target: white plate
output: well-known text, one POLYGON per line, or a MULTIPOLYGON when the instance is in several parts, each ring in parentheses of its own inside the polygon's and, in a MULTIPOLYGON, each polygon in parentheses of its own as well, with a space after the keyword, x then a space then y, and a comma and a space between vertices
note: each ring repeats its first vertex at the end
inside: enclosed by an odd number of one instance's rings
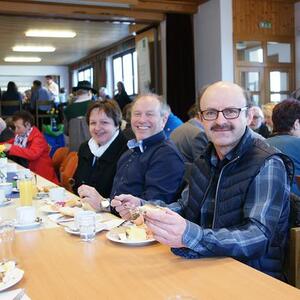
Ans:
POLYGON ((15 193, 19 193, 19 189, 15 187, 13 189, 12 187, 12 192, 15 193))
POLYGON ((12 203, 12 199, 6 199, 4 202, 0 203, 0 207, 8 205, 12 203))
POLYGON ((15 228, 18 229, 28 229, 37 227, 41 226, 42 222, 43 221, 35 221, 35 222, 27 224, 17 224, 19 223, 15 222, 15 228))
POLYGON ((150 244, 156 241, 154 238, 140 241, 123 240, 120 240, 116 235, 116 234, 109 231, 106 235, 107 239, 114 242, 131 246, 142 246, 150 244))
MULTIPOLYGON (((96 222, 96 233, 98 233, 104 230, 110 230, 120 225, 123 221, 122 219, 115 219, 111 220, 101 221, 96 222)), ((76 235, 80 235, 80 234, 79 230, 73 230, 74 222, 69 221, 65 227, 65 231, 68 233, 76 235)))
POLYGON ((51 205, 46 205, 48 204, 41 206, 39 209, 41 212, 48 213, 48 214, 59 213, 59 211, 54 209, 53 208, 51 205))
POLYGON ((5 283, 1 283, 0 286, 0 292, 5 290, 9 288, 19 282, 22 278, 24 274, 24 271, 18 268, 15 268, 14 271, 14 275, 10 280, 5 283))

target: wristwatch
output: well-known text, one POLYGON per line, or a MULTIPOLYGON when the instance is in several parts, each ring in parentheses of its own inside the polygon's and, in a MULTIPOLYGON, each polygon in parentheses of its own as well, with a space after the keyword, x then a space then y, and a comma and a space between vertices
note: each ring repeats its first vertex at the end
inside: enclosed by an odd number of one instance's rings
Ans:
POLYGON ((110 199, 108 198, 104 198, 106 199, 103 199, 100 203, 101 208, 108 208, 110 205, 110 199))

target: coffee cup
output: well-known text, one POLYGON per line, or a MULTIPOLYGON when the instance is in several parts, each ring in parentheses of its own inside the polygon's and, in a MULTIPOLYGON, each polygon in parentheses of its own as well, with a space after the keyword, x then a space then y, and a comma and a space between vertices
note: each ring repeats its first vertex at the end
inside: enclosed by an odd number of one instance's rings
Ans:
POLYGON ((0 204, 2 204, 6 199, 5 190, 0 189, 0 204))
POLYGON ((53 201, 60 201, 64 199, 65 197, 65 189, 62 187, 54 187, 56 188, 51 188, 49 191, 50 200, 53 201))
POLYGON ((23 225, 27 224, 31 224, 35 222, 36 216, 36 212, 34 207, 32 206, 22 206, 16 208, 16 215, 17 223, 23 225))
POLYGON ((12 191, 13 186, 11 182, 3 182, 1 183, 0 184, 0 190, 3 190, 5 193, 5 195, 9 195, 13 192, 12 191))

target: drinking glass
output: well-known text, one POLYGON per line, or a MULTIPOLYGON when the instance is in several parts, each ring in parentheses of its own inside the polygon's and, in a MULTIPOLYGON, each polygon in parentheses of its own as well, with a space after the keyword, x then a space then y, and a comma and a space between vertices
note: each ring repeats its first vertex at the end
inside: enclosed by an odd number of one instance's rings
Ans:
POLYGON ((13 253, 13 247, 15 235, 14 221, 5 219, 4 220, 0 220, 0 262, 14 261, 15 259, 13 253))
POLYGON ((20 201, 20 205, 23 206, 30 206, 32 205, 33 193, 33 183, 31 178, 25 178, 27 179, 23 179, 19 180, 20 201))
POLYGON ((79 228, 80 236, 81 240, 86 241, 91 241, 95 239, 96 227, 96 213, 92 211, 84 211, 79 215, 77 220, 79 228))

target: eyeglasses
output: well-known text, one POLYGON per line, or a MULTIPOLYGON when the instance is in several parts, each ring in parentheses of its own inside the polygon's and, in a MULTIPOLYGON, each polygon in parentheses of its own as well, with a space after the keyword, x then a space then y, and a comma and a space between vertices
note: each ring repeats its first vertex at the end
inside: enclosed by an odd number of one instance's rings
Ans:
POLYGON ((261 116, 255 116, 254 114, 253 119, 257 119, 255 120, 262 118, 261 116))
POLYGON ((222 112, 223 115, 225 119, 235 119, 239 117, 241 111, 244 111, 248 109, 248 107, 243 107, 241 108, 227 108, 220 111, 219 110, 211 109, 205 110, 200 112, 204 120, 210 121, 215 120, 217 119, 220 112, 222 112))

